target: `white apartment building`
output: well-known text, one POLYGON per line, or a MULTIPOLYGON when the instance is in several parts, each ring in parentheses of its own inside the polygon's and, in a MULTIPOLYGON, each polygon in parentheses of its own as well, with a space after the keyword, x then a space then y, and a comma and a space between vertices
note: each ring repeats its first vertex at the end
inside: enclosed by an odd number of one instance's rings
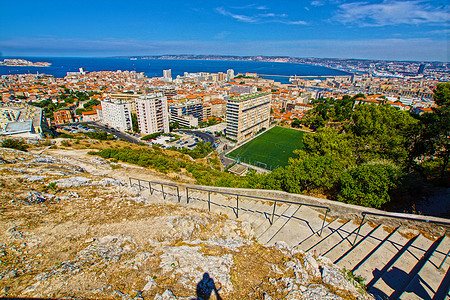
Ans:
POLYGON ((102 122, 108 125, 121 131, 126 131, 132 129, 132 125, 131 110, 130 103, 124 100, 114 99, 107 99, 101 101, 102 111, 102 122))
POLYGON ((169 133, 169 123, 167 103, 167 98, 161 93, 152 93, 154 94, 143 95, 136 99, 136 106, 138 125, 139 129, 142 134, 150 134, 158 132, 169 133))
POLYGON ((267 92, 263 92, 261 93, 255 93, 229 99, 227 103, 227 111, 226 115, 227 121, 226 136, 239 142, 247 139, 255 135, 259 131, 264 128, 269 128, 271 93, 267 92))
POLYGON ((171 69, 167 69, 169 70, 163 70, 163 76, 164 80, 171 81, 172 81, 172 76, 171 69))
POLYGON ((234 74, 234 70, 232 69, 228 69, 227 72, 227 81, 231 81, 235 76, 234 74))

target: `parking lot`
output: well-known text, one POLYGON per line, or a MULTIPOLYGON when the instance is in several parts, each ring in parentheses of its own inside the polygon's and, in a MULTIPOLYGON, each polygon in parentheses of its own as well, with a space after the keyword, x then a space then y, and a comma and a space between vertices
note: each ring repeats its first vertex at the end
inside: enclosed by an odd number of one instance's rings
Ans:
POLYGON ((66 125, 58 127, 58 129, 64 130, 71 133, 81 133, 90 132, 94 132, 96 131, 90 128, 85 125, 81 124, 72 124, 70 125, 66 125))

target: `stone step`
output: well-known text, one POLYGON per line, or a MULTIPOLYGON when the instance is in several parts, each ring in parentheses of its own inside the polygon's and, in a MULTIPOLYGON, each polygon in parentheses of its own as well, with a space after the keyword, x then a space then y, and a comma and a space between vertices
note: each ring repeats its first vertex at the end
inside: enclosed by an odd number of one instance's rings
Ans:
MULTIPOLYGON (((254 230, 256 235, 260 234, 269 227, 271 226, 272 218, 272 207, 267 205, 262 205, 261 203, 253 201, 250 206, 246 202, 240 203, 239 214, 239 220, 249 222, 254 230)), ((276 220, 279 216, 275 215, 273 220, 276 220)))
MULTIPOLYGON (((257 233, 257 229, 263 226, 270 226, 271 213, 272 213, 271 203, 264 201, 257 201, 240 197, 238 206, 238 210, 236 210, 236 196, 211 193, 210 196, 210 208, 212 212, 225 214, 231 218, 236 218, 236 213, 237 211, 238 220, 249 222, 257 233)), ((208 193, 204 193, 195 191, 189 193, 190 198, 188 206, 196 208, 208 210, 208 193)))
POLYGON ((339 266, 345 266, 347 270, 352 268, 351 262, 360 261, 358 260, 364 258, 363 254, 368 254, 375 246, 374 240, 376 231, 382 231, 381 225, 376 226, 371 224, 366 223, 360 229, 355 231, 348 239, 351 244, 350 246, 346 243, 340 247, 336 247, 331 251, 327 253, 327 257, 329 258, 336 264, 340 263, 339 266), (343 263, 343 261, 350 262, 348 263, 343 263), (357 234, 359 236, 356 238, 357 234))
MULTIPOLYGON (((396 231, 383 244, 354 271, 354 274, 365 278, 365 284, 370 285, 374 277, 380 274, 389 263, 394 263, 394 259, 401 259, 402 255, 398 252, 405 251, 409 251, 412 244, 416 237, 407 238, 403 236, 397 231, 396 231)), ((389 265, 385 272, 391 267, 389 265)), ((380 231, 379 234, 383 234, 380 231)), ((355 268, 356 266, 352 267, 355 268)))
POLYGON ((325 240, 337 230, 338 230, 342 227, 348 222, 350 222, 351 221, 346 221, 339 219, 335 219, 329 223, 326 223, 320 236, 318 234, 314 233, 309 234, 306 238, 302 239, 296 246, 296 248, 306 251, 310 250, 311 248, 322 240, 325 240))
POLYGON ((435 300, 440 300, 449 299, 449 295, 450 279, 450 268, 448 268, 446 273, 444 277, 441 281, 437 290, 436 290, 434 295, 432 299, 435 300))
MULTIPOLYGON (((305 205, 301 205, 299 209, 295 211, 294 215, 291 218, 287 224, 279 230, 276 236, 271 240, 269 244, 273 244, 278 241, 283 241, 292 247, 299 245, 300 242, 313 234, 319 235, 322 228, 322 225, 327 226, 329 222, 324 222, 324 212, 317 211, 305 205)), ((299 249, 305 249, 300 247, 299 247, 299 249)))
MULTIPOLYGON (((277 234, 281 229, 283 229, 292 218, 296 212, 300 209, 300 205, 289 205, 273 223, 268 229, 260 234, 257 239, 260 243, 265 244, 269 243, 277 234)), ((280 207, 281 210, 284 207, 280 207)))
POLYGON ((288 210, 290 206, 289 204, 279 204, 279 202, 275 208, 275 212, 273 217, 272 219, 273 208, 274 208, 273 204, 269 207, 264 207, 265 210, 264 217, 267 221, 268 222, 264 222, 259 226, 255 228, 255 233, 258 237, 259 236, 269 229, 272 225, 274 223, 281 217, 286 214, 285 213, 287 209, 288 210))
MULTIPOLYGON (((334 261, 338 265, 354 272, 362 266, 373 255, 376 255, 377 251, 383 251, 383 247, 386 247, 384 243, 388 243, 393 234, 397 232, 398 228, 388 228, 380 225, 377 229, 372 231, 371 234, 366 236, 366 238, 362 238, 358 239, 355 246, 351 248, 349 253, 343 253, 340 257, 334 261)), ((390 255, 391 256, 395 255, 393 251, 390 255)))
POLYGON ((351 223, 356 226, 352 231, 349 227, 348 235, 343 237, 339 236, 341 239, 339 242, 336 238, 334 245, 328 245, 328 248, 321 247, 319 246, 317 251, 321 250, 319 253, 329 258, 333 261, 337 260, 342 255, 346 252, 350 250, 353 246, 356 243, 372 232, 374 228, 367 223, 364 223, 359 229, 359 224, 351 223))
MULTIPOLYGON (((398 258, 392 265, 387 264, 381 270, 375 269, 372 274, 376 276, 381 274, 381 276, 371 287, 371 291, 374 292, 383 297, 390 297, 396 290, 400 290, 404 286, 408 279, 408 275, 420 259, 425 253, 427 249, 431 246, 432 242, 420 234, 413 242, 398 258)), ((376 265, 380 265, 378 262, 376 265)))
POLYGON ((311 251, 315 252, 318 256, 323 255, 331 251, 336 247, 340 246, 345 245, 351 246, 350 242, 352 237, 350 236, 352 235, 354 240, 354 235, 359 226, 356 222, 350 221, 351 222, 346 222, 343 226, 339 226, 334 228, 330 228, 333 232, 329 235, 320 240, 315 244, 308 249, 305 249, 305 251, 311 251))
MULTIPOLYGON (((401 299, 417 299, 417 297, 424 299, 431 299, 435 294, 439 287, 441 282, 444 278, 446 272, 444 270, 448 270, 448 263, 447 268, 443 267, 438 269, 445 256, 444 252, 449 250, 449 238, 445 236, 436 249, 425 263, 421 269, 411 280, 401 295, 401 299), (435 278, 435 280, 425 280, 428 278, 435 278)), ((438 243, 439 239, 435 242, 438 243)))
MULTIPOLYGON (((225 214, 235 220, 237 211, 239 221, 249 222, 262 243, 272 244, 278 241, 283 241, 304 251, 313 251, 318 255, 325 255, 340 266, 352 271, 356 275, 364 277, 371 290, 383 297, 398 296, 402 299, 431 299, 439 289, 440 300, 445 298, 450 280, 448 273, 450 266, 450 257, 442 263, 450 248, 450 237, 445 237, 426 261, 421 259, 434 242, 421 235, 414 239, 412 235, 401 234, 402 226, 398 231, 383 226, 376 229, 367 223, 361 227, 355 245, 353 245, 359 223, 352 221, 347 222, 339 219, 323 221, 325 212, 300 205, 276 203, 275 212, 272 220, 274 202, 239 196, 239 209, 236 211, 236 196, 210 192, 210 208, 211 212, 225 214), (317 235, 324 224, 322 235, 317 235), (406 287, 405 292, 401 291, 401 287, 406 287)), ((178 204, 177 190, 173 187, 151 184, 155 191, 150 195, 147 182, 141 182, 141 188, 140 195, 148 199, 148 203, 158 202, 178 204), (163 198, 162 188, 166 194, 163 198)), ((190 190, 189 194, 192 198, 187 204, 186 189, 180 189, 181 200, 179 204, 208 211, 208 192, 196 190, 190 190)), ((138 188, 137 182, 133 182, 134 188, 138 188)))

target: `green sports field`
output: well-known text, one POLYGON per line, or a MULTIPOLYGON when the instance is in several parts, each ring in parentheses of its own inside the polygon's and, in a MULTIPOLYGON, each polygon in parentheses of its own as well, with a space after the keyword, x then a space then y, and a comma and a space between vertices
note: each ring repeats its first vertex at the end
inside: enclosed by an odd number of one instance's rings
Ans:
POLYGON ((279 127, 274 127, 226 155, 227 157, 259 167, 264 168, 269 170, 273 170, 279 166, 287 166, 289 157, 293 157, 293 150, 298 149, 303 149, 303 144, 302 139, 305 132, 297 130, 279 127))

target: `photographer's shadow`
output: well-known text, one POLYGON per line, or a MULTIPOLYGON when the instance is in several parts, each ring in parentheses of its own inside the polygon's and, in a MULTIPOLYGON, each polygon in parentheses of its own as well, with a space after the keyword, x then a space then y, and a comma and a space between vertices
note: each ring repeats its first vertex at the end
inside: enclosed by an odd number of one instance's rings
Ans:
POLYGON ((221 300, 221 298, 218 292, 219 291, 216 287, 214 281, 209 275, 207 272, 205 272, 201 281, 197 284, 196 291, 197 299, 200 300, 209 300, 213 291, 214 291, 217 300, 221 300))

